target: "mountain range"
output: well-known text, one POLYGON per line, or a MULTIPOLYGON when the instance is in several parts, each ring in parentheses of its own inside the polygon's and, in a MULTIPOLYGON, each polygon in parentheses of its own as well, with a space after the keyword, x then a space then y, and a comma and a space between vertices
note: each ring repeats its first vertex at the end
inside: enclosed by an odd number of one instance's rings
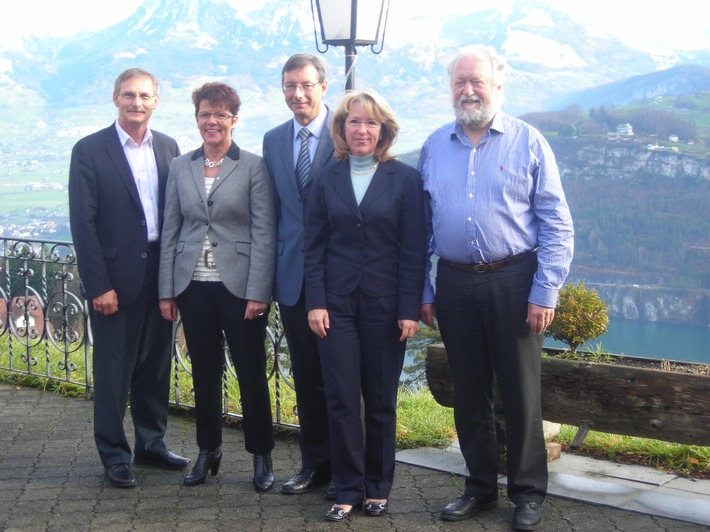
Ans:
MULTIPOLYGON (((243 12, 223 0, 146 0, 133 14, 120 23, 98 32, 85 32, 70 37, 27 39, 20 46, 0 51, 0 116, 5 124, 20 128, 15 136, 37 144, 47 140, 44 135, 57 135, 57 127, 70 145, 80 135, 105 125, 116 116, 111 102, 112 84, 119 71, 131 66, 141 66, 153 71, 161 81, 161 108, 155 113, 154 126, 184 140, 185 150, 199 143, 192 118, 190 91, 206 80, 219 79, 234 85, 243 99, 239 134, 246 148, 259 152, 262 132, 289 117, 279 86, 281 66, 287 57, 298 50, 316 53, 310 4, 303 0, 266 1, 262 10, 243 12), (36 126, 32 132, 26 132, 27 118, 36 126)), ((385 40, 383 53, 376 55, 361 47, 356 64, 356 88, 376 89, 390 102, 402 126, 398 150, 416 149, 431 130, 452 119, 445 66, 460 48, 475 43, 493 45, 507 57, 513 69, 506 91, 505 110, 516 115, 534 111, 555 110, 576 102, 584 108, 591 105, 621 105, 661 95, 688 93, 706 89, 710 75, 710 51, 669 50, 662 56, 629 47, 615 38, 590 35, 584 26, 537 0, 514 0, 511 9, 498 8, 449 16, 436 26, 436 34, 409 40, 385 40), (661 69, 690 63, 692 67, 661 69)), ((342 48, 331 48, 323 57, 327 64, 331 86, 325 101, 334 106, 342 91, 344 58, 342 48)))

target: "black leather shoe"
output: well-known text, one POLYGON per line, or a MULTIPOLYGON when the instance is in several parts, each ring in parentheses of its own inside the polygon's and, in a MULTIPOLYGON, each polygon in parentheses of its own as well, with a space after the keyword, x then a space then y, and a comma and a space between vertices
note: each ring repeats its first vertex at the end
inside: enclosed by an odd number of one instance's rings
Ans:
POLYGON ((441 513, 441 519, 449 521, 459 521, 467 519, 476 515, 482 511, 494 509, 498 507, 498 498, 485 501, 480 501, 469 495, 464 494, 445 507, 441 513))
POLYGON ((297 475, 282 485, 281 492, 287 494, 302 494, 307 493, 324 484, 329 481, 329 476, 322 473, 315 469, 309 468, 302 468, 297 475))
POLYGON ((334 505, 326 512, 325 516, 326 520, 335 522, 339 521, 343 521, 349 519, 353 512, 361 506, 361 504, 357 504, 352 506, 348 512, 338 505, 334 505))
POLYGON ((336 489, 334 483, 330 481, 326 490, 324 496, 327 500, 335 500, 336 498, 336 489))
POLYGON ((113 487, 120 488, 128 488, 136 486, 136 480, 129 464, 117 464, 107 468, 105 470, 108 481, 113 487))
POLYGON ((222 457, 222 451, 219 447, 213 451, 201 449, 199 453, 197 460, 191 471, 187 474, 183 480, 183 485, 188 486, 192 486, 204 483, 209 471, 214 476, 218 474, 219 469, 222 457))
POLYGON ((365 502, 363 510, 364 514, 368 516, 381 516, 387 513, 388 509, 388 503, 386 502, 383 503, 379 502, 372 501, 370 502, 365 502))
POLYGON ((182 469, 188 465, 191 461, 190 459, 177 455, 169 450, 160 453, 136 455, 134 458, 134 463, 138 465, 148 465, 170 470, 177 470, 182 469))
POLYGON ((254 455, 254 469, 253 484, 257 492, 264 492, 268 491, 273 487, 274 481, 272 459, 270 454, 266 454, 264 455, 254 455))
POLYGON ((540 505, 534 502, 523 502, 517 504, 514 513, 512 527, 515 530, 531 531, 537 529, 541 523, 542 519, 542 515, 540 505))

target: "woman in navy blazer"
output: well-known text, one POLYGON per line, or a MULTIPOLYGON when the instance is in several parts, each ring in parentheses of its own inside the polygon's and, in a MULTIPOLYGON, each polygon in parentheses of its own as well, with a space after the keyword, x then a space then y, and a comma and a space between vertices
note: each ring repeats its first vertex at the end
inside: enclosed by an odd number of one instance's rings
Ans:
POLYGON ((314 179, 306 209, 305 226, 305 258, 306 304, 310 327, 318 336, 328 410, 331 441, 332 478, 336 488, 336 502, 326 514, 329 521, 343 521, 363 502, 365 515, 378 516, 387 512, 395 465, 396 399, 407 339, 417 332, 424 277, 425 243, 423 194, 420 174, 414 168, 394 160, 389 151, 396 138, 398 126, 388 105, 376 93, 347 93, 335 114, 332 129, 337 162, 324 168, 314 179), (364 435, 361 420, 361 395, 364 403, 364 435))

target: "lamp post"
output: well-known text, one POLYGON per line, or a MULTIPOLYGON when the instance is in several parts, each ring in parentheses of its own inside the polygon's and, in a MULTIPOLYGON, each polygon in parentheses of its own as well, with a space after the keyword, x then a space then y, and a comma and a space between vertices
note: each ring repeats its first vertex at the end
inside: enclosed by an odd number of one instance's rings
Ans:
POLYGON ((354 68, 357 57, 356 46, 370 46, 373 53, 378 54, 382 51, 384 44, 384 39, 390 0, 311 0, 311 6, 313 18, 316 47, 319 53, 325 53, 330 46, 343 46, 345 53, 345 93, 354 90, 355 83, 354 68), (321 41, 326 47, 322 51, 318 42, 315 10, 317 10, 321 36, 321 41), (374 49, 380 43, 379 50, 374 49))

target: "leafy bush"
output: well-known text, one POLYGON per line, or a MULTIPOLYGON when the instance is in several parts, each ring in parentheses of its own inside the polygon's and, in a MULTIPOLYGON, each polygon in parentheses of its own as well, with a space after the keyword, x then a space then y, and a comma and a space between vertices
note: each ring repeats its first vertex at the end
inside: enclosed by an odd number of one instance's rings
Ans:
POLYGON ((609 320, 608 316, 609 308, 594 289, 587 289, 582 281, 578 283, 566 285, 560 292, 558 305, 554 319, 545 334, 568 345, 574 354, 578 347, 595 338, 606 333, 609 320))

